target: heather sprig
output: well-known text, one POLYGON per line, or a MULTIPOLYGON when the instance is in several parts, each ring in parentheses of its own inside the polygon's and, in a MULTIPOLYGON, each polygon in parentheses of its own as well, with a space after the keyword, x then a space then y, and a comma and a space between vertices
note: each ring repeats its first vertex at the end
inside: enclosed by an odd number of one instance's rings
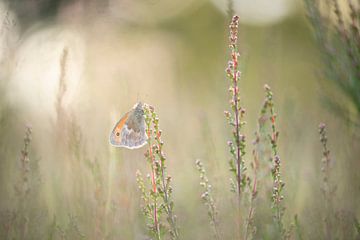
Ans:
POLYGON ((269 86, 265 85, 264 87, 266 96, 261 111, 260 115, 264 118, 267 114, 270 121, 271 131, 268 137, 271 146, 272 152, 270 159, 272 163, 271 175, 273 180, 272 195, 271 199, 272 201, 272 207, 274 211, 274 219, 278 227, 279 231, 282 236, 285 232, 283 225, 282 218, 284 214, 285 209, 282 202, 284 198, 283 191, 285 184, 282 180, 281 175, 280 166, 281 168, 281 162, 280 158, 278 154, 278 141, 279 133, 276 127, 276 123, 277 115, 276 116, 273 100, 273 94, 269 86))
POLYGON ((30 159, 30 148, 32 140, 32 129, 29 125, 25 127, 25 135, 23 139, 23 146, 20 152, 19 163, 19 178, 15 183, 14 190, 15 188, 15 205, 13 209, 8 211, 9 217, 6 222, 6 234, 9 239, 28 239, 31 234, 34 238, 38 238, 41 234, 41 231, 36 231, 36 227, 40 224, 44 224, 43 218, 46 214, 40 206, 42 205, 40 194, 41 178, 37 159, 30 159))
POLYGON ((360 102, 360 36, 359 32, 360 26, 360 8, 358 4, 354 4, 349 0, 347 4, 346 8, 340 8, 338 0, 327 1, 313 0, 304 0, 305 4, 311 24, 314 29, 314 34, 317 41, 324 65, 323 70, 325 79, 332 82, 343 94, 343 98, 335 97, 330 93, 335 93, 324 88, 327 92, 329 96, 325 96, 332 108, 336 113, 355 125, 359 126, 360 102), (334 13, 336 22, 332 21, 332 13, 334 13), (348 103, 352 103, 353 108, 350 110, 348 103), (355 117, 351 111, 356 111, 355 117))
POLYGON ((30 126, 26 126, 23 149, 21 150, 20 161, 20 171, 21 177, 20 181, 16 187, 15 185, 15 190, 18 197, 18 207, 17 212, 15 215, 18 221, 19 227, 19 233, 21 234, 20 238, 25 239, 28 233, 29 217, 27 209, 27 203, 29 200, 29 195, 31 190, 30 185, 30 169, 31 171, 30 165, 30 161, 29 154, 31 139, 32 130, 30 126))
POLYGON ((86 163, 90 170, 95 184, 94 185, 95 187, 94 192, 94 196, 96 204, 94 211, 94 217, 95 223, 94 232, 95 238, 99 239, 104 238, 102 237, 106 235, 105 227, 106 203, 106 198, 104 193, 105 191, 105 187, 103 174, 102 174, 99 162, 96 158, 92 163, 89 159, 86 163))
POLYGON ((151 166, 151 179, 153 188, 152 193, 154 197, 154 223, 158 236, 160 236, 160 218, 158 215, 160 211, 164 211, 167 217, 166 218, 169 225, 168 229, 170 234, 171 239, 179 239, 179 234, 176 220, 176 216, 173 209, 174 205, 172 198, 171 176, 167 174, 166 163, 166 158, 163 149, 164 142, 162 141, 161 136, 162 132, 159 127, 159 119, 153 107, 146 104, 144 106, 144 111, 146 127, 146 131, 148 138, 148 149, 145 155, 151 166))
POLYGON ((332 239, 333 232, 332 230, 333 226, 332 222, 333 214, 333 198, 337 187, 330 185, 331 160, 330 155, 330 151, 328 148, 328 142, 326 130, 326 126, 323 122, 319 126, 320 142, 322 146, 322 166, 321 170, 322 174, 322 191, 324 202, 325 211, 324 222, 324 234, 327 239, 332 239))
POLYGON ((160 221, 159 221, 161 209, 160 211, 159 207, 158 200, 160 196, 157 186, 158 181, 157 177, 156 170, 157 165, 155 163, 156 159, 154 158, 156 157, 153 151, 152 138, 152 134, 153 130, 151 125, 153 120, 149 117, 149 113, 148 108, 145 108, 145 115, 146 133, 148 138, 147 143, 148 141, 148 148, 145 154, 146 159, 150 166, 151 170, 151 188, 148 193, 145 189, 146 189, 144 182, 141 175, 140 171, 137 171, 137 180, 138 186, 141 192, 143 204, 144 204, 142 208, 144 214, 148 221, 148 227, 150 235, 155 236, 157 240, 161 239, 160 221))
POLYGON ((28 194, 29 194, 30 188, 29 180, 30 178, 30 168, 29 149, 30 147, 32 130, 30 126, 26 126, 25 134, 24 139, 24 145, 22 151, 21 149, 20 162, 21 181, 19 184, 16 188, 16 190, 21 199, 25 199, 28 194))
POLYGON ((206 172, 206 171, 201 160, 196 160, 195 164, 198 171, 200 175, 200 185, 203 187, 204 191, 201 196, 201 198, 203 202, 207 208, 208 218, 209 216, 211 226, 213 227, 215 239, 219 240, 221 239, 221 235, 219 227, 218 212, 212 193, 212 186, 209 182, 206 172))
POLYGON ((240 103, 240 97, 238 83, 242 74, 239 69, 239 63, 238 59, 240 55, 237 45, 238 33, 239 17, 235 15, 232 19, 229 27, 230 31, 229 41, 230 41, 229 47, 231 52, 231 57, 228 63, 228 66, 225 71, 228 79, 230 80, 230 84, 229 91, 231 95, 230 103, 231 111, 225 111, 224 113, 227 120, 232 129, 233 139, 228 141, 229 149, 232 157, 229 162, 230 170, 234 175, 235 181, 232 180, 232 190, 238 193, 239 199, 240 200, 241 193, 246 184, 246 177, 245 173, 246 169, 244 162, 245 148, 245 136, 242 132, 242 128, 245 124, 244 118, 245 110, 240 103))
POLYGON ((159 197, 157 192, 154 192, 152 188, 151 188, 149 192, 147 189, 140 171, 136 171, 136 178, 139 190, 140 190, 142 203, 142 211, 145 217, 146 217, 148 230, 151 237, 154 237, 159 240, 161 239, 160 223, 158 219, 160 216, 161 210, 160 212, 157 206, 158 198, 159 197))
POLYGON ((253 158, 253 160, 251 164, 251 168, 253 171, 253 179, 251 183, 249 180, 249 184, 248 184, 250 192, 250 203, 247 217, 246 221, 245 232, 245 240, 250 239, 248 238, 253 239, 255 234, 256 234, 256 227, 254 223, 255 205, 255 201, 257 197, 258 193, 258 186, 257 188, 258 181, 257 177, 258 173, 259 163, 259 157, 258 146, 260 141, 260 137, 257 131, 255 134, 255 139, 253 142, 254 148, 252 152, 253 158))

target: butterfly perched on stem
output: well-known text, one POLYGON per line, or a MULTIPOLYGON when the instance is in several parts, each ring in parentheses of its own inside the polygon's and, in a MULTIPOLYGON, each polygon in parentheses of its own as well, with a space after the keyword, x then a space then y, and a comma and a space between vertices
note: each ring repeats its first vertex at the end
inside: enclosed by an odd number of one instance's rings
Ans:
POLYGON ((134 105, 133 109, 128 112, 117 122, 110 135, 110 144, 116 147, 124 147, 130 149, 135 149, 139 148, 143 146, 147 143, 148 138, 145 129, 144 106, 140 101, 134 105))

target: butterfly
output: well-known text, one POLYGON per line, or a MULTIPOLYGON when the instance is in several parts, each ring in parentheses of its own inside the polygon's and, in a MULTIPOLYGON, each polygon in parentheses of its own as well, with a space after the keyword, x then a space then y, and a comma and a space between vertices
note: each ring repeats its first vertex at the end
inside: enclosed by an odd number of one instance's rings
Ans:
POLYGON ((143 146, 147 143, 148 138, 145 129, 145 122, 143 105, 140 101, 134 105, 133 109, 128 112, 117 122, 110 135, 110 144, 116 147, 124 147, 130 149, 135 149, 139 148, 143 146))

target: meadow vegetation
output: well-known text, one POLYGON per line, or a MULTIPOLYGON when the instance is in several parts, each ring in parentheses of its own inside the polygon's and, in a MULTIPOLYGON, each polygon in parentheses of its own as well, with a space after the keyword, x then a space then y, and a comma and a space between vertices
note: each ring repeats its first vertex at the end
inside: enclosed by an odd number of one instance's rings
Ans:
MULTIPOLYGON (((25 126, 23 142, 0 138, 0 168, 10 173, 1 175, 0 239, 46 239, 50 240, 67 239, 142 239, 217 239, 239 239, 243 240, 258 239, 360 239, 359 208, 347 206, 347 201, 358 203, 358 191, 354 196, 346 195, 340 188, 351 184, 359 191, 358 182, 342 181, 334 169, 340 161, 334 161, 333 154, 330 150, 335 139, 328 139, 328 129, 326 123, 319 123, 317 136, 319 140, 314 147, 317 159, 315 172, 320 179, 306 181, 305 177, 297 178, 287 176, 286 169, 292 168, 292 163, 282 151, 287 148, 298 147, 296 141, 282 142, 281 114, 278 113, 276 93, 266 83, 263 87, 263 102, 255 109, 243 99, 241 54, 239 45, 239 17, 235 15, 231 18, 228 30, 228 61, 224 74, 227 80, 225 92, 229 94, 229 104, 223 106, 226 126, 224 143, 212 145, 201 144, 194 149, 201 148, 210 153, 216 150, 222 153, 220 163, 188 156, 194 164, 192 168, 172 167, 175 152, 170 150, 166 142, 169 133, 161 130, 160 125, 169 118, 161 114, 160 109, 150 104, 144 105, 147 140, 147 145, 139 150, 116 149, 109 146, 108 154, 99 158, 94 151, 89 151, 85 128, 76 117, 67 111, 63 104, 67 89, 65 82, 70 49, 62 48, 59 61, 59 83, 54 107, 56 114, 50 141, 41 143, 50 156, 39 156, 33 144, 40 135, 39 124, 25 126), (305 196, 303 208, 295 207, 297 181, 311 184, 311 191, 305 196), (256 114, 256 122, 251 124, 247 122, 248 114, 256 114), (52 158, 51 163, 43 163, 52 158), (223 168, 216 166, 221 163, 223 168)), ((332 81, 345 102, 339 103, 327 93, 323 93, 332 109, 347 122, 354 133, 355 146, 359 145, 357 140, 360 106, 360 9, 349 3, 350 21, 348 26, 335 0, 333 5, 337 19, 334 23, 323 17, 321 3, 315 0, 305 0, 309 16, 324 59, 324 78, 332 81)), ((12 135, 12 125, 21 125, 15 109, 4 104, 0 110, 0 133, 5 136, 12 135)), ((358 157, 354 155, 351 163, 358 161, 358 157)), ((176 144, 186 144, 184 138, 176 144)), ((316 126, 308 127, 316 133, 316 126)), ((160 96, 162 91, 153 86, 160 96)), ((206 130, 204 139, 210 139, 206 130)), ((299 155, 307 150, 299 149, 299 155)), ((6 102, 5 97, 1 97, 2 102, 6 102)), ((357 150, 351 148, 353 155, 357 150)))

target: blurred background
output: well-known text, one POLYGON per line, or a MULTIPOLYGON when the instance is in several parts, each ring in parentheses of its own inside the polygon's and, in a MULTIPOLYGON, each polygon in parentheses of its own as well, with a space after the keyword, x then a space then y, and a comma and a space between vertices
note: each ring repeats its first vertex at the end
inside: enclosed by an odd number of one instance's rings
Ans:
MULTIPOLYGON (((337 188, 336 204, 347 213, 359 216, 359 141, 357 128, 349 124, 326 104, 323 98, 341 99, 342 94, 321 75, 323 66, 312 28, 307 18, 303 2, 294 0, 233 0, 171 0, 2 0, 0 6, 0 200, 2 236, 17 236, 16 228, 10 228, 19 197, 16 188, 23 171, 21 161, 25 126, 31 125, 32 133, 29 148, 30 174, 28 188, 33 195, 25 204, 28 218, 28 239, 47 239, 54 223, 69 232, 68 239, 79 239, 83 233, 86 239, 145 239, 135 173, 138 168, 145 174, 151 171, 143 155, 145 149, 131 150, 111 147, 108 140, 110 132, 117 120, 139 100, 154 106, 160 117, 160 126, 163 131, 164 149, 168 158, 168 172, 173 178, 175 208, 183 239, 208 239, 211 235, 207 222, 206 209, 201 205, 199 181, 194 163, 197 158, 202 160, 214 185, 214 193, 217 198, 224 230, 231 222, 226 215, 230 210, 227 203, 231 196, 229 183, 227 139, 232 136, 222 112, 229 109, 228 81, 224 72, 229 56, 228 46, 229 4, 240 17, 240 44, 242 77, 240 83, 242 104, 247 110, 245 132, 248 141, 246 161, 251 161, 252 142, 259 112, 264 98, 263 86, 268 83, 273 89, 280 133, 279 144, 283 177, 286 183, 285 196, 286 213, 284 218, 287 223, 297 214, 308 239, 319 239, 322 227, 321 170, 321 147, 317 130, 320 122, 327 123, 334 177, 337 188)), ((259 217, 265 230, 271 221, 271 217, 259 217)))

